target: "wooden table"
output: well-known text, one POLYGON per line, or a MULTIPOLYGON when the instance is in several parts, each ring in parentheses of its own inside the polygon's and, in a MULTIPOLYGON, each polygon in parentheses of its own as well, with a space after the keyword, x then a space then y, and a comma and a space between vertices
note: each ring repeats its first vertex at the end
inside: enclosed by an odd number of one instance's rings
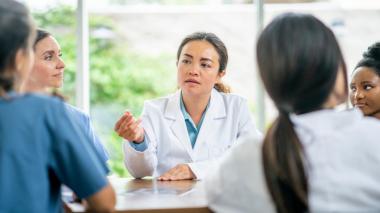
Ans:
MULTIPOLYGON (((160 213, 166 212, 167 213, 178 212, 191 213, 195 212, 200 213, 210 213, 211 211, 207 208, 207 204, 204 190, 201 181, 158 181, 151 179, 140 179, 110 178, 110 181, 116 192, 117 197, 116 212, 123 213, 121 212, 136 213, 145 213, 149 212, 160 213)), ((73 212, 84 212, 83 206, 77 203, 69 203, 68 205, 73 212)))

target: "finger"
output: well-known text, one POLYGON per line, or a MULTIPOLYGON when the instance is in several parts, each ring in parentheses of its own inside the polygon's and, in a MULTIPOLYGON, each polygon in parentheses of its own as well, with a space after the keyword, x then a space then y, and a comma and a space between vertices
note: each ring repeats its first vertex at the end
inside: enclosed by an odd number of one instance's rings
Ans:
POLYGON ((134 120, 133 116, 129 115, 120 125, 118 131, 121 132, 125 131, 128 127, 134 120))
POLYGON ((136 136, 136 138, 140 136, 139 134, 142 134, 138 131, 141 131, 141 127, 134 127, 134 128, 130 126, 129 126, 125 128, 119 132, 121 136, 122 135, 127 136, 127 137, 131 139, 131 138, 135 138, 136 136))
POLYGON ((161 176, 157 178, 159 181, 169 181, 170 179, 166 176, 161 176))
POLYGON ((158 179, 160 180, 164 180, 165 181, 170 180, 172 169, 168 171, 161 175, 158 179))
POLYGON ((136 119, 135 121, 130 123, 129 126, 130 129, 137 129, 141 123, 142 121, 142 120, 140 117, 137 121, 136 119))
POLYGON ((130 117, 130 113, 128 111, 124 113, 120 119, 119 119, 115 125, 114 130, 117 132, 120 128, 121 126, 125 121, 127 119, 130 117))
POLYGON ((120 131, 124 134, 126 133, 135 135, 139 136, 143 133, 142 129, 143 130, 141 126, 140 125, 142 121, 141 120, 141 119, 136 120, 138 121, 133 121, 134 119, 133 120, 127 123, 125 128, 123 129, 126 131, 120 131))

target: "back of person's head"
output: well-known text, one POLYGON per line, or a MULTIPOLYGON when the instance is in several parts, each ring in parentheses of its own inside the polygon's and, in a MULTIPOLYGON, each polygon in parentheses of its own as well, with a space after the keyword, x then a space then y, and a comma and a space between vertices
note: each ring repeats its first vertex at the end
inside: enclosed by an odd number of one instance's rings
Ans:
MULTIPOLYGON (((219 58, 219 72, 225 72, 227 67, 228 59, 228 52, 226 47, 222 40, 213 33, 203 32, 195 32, 185 37, 182 41, 177 51, 177 63, 179 59, 183 48, 186 44, 192 41, 206 41, 212 45, 215 49, 218 54, 219 58)), ((230 87, 220 82, 215 84, 214 88, 220 92, 230 93, 230 87)))
POLYGON ((17 67, 16 58, 19 51, 22 50, 26 53, 29 49, 34 38, 31 34, 34 29, 29 13, 25 6, 15 1, 11 0, 1 0, 0 3, 0 50, 0 96, 9 91, 12 90, 15 82, 19 77, 17 73, 17 67))
POLYGON ((264 30, 259 37, 257 45, 257 56, 259 71, 265 87, 280 113, 268 131, 264 140, 263 151, 263 160, 267 185, 274 201, 278 212, 305 212, 309 211, 308 200, 308 183, 305 169, 303 149, 290 118, 290 114, 301 114, 311 112, 322 108, 329 96, 333 91, 339 70, 343 71, 345 76, 346 69, 342 54, 333 32, 313 15, 288 13, 276 17, 264 30))
POLYGON ((363 54, 363 58, 359 61, 355 68, 355 70, 360 67, 365 67, 372 68, 379 77, 380 75, 380 42, 377 42, 368 47, 368 49, 363 54))

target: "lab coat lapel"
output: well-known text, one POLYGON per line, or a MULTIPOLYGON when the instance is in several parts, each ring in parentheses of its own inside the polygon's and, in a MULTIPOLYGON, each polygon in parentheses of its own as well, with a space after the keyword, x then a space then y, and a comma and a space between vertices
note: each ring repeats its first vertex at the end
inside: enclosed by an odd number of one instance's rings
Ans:
POLYGON ((226 107, 222 96, 219 92, 214 89, 213 88, 211 95, 210 102, 203 121, 202 125, 195 144, 194 151, 198 147, 202 147, 202 144, 207 142, 213 134, 214 131, 218 131, 215 127, 215 120, 220 119, 224 119, 226 116, 226 107))
POLYGON ((165 115, 164 115, 166 119, 173 120, 173 122, 170 127, 172 132, 177 138, 179 142, 185 149, 191 158, 192 158, 192 149, 189 136, 188 135, 187 128, 185 123, 184 118, 180 109, 180 90, 179 90, 171 97, 170 97, 165 110, 165 115))

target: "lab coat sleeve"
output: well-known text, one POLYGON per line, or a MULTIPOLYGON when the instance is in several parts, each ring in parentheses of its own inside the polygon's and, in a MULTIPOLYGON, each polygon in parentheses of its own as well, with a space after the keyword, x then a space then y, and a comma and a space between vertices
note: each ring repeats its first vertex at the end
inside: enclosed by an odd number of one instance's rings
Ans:
POLYGON ((131 146, 130 141, 126 140, 123 144, 124 158, 124 163, 129 172, 133 177, 138 178, 142 178, 146 176, 152 176, 156 167, 157 163, 157 157, 156 152, 157 148, 157 144, 155 136, 153 132, 153 128, 151 120, 152 120, 148 110, 145 104, 142 116, 142 124, 145 133, 144 137, 147 144, 147 148, 142 152, 137 150, 131 146))

